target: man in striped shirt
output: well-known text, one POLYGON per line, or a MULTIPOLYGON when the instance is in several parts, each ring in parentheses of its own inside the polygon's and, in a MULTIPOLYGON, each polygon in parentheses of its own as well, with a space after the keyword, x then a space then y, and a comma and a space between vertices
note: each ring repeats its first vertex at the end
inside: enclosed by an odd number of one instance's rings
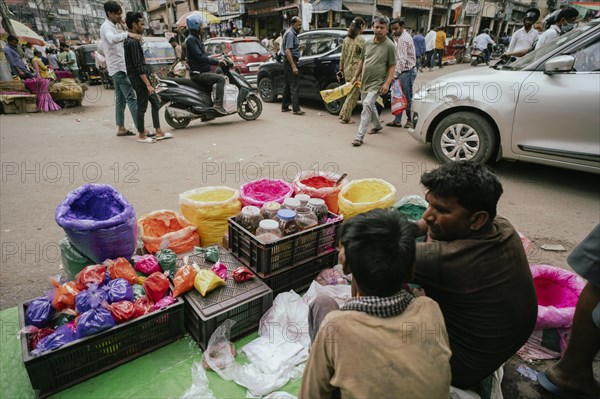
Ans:
MULTIPOLYGON (((137 126, 139 135, 138 142, 145 143, 154 143, 158 140, 162 140, 174 137, 171 133, 164 132, 160 127, 159 111, 160 105, 160 101, 154 89, 149 80, 151 71, 144 58, 142 47, 140 42, 128 37, 124 42, 124 51, 126 64, 127 74, 136 93, 137 97, 137 126), (149 137, 144 125, 144 118, 149 102, 151 103, 153 125, 155 129, 156 140, 149 137)), ((141 35, 144 31, 145 23, 143 15, 139 12, 128 12, 126 16, 126 23, 129 31, 133 33, 141 35)))
MULTIPOLYGON (((394 40, 396 47, 396 61, 395 78, 400 84, 407 103, 406 109, 407 121, 404 128, 413 128, 411 116, 411 105, 413 93, 413 88, 417 73, 416 64, 416 55, 414 43, 412 37, 405 29, 405 24, 404 20, 394 19, 390 22, 390 28, 393 34, 394 40)), ((396 127, 401 127, 402 113, 398 113, 395 117, 394 121, 388 123, 387 126, 396 127)))

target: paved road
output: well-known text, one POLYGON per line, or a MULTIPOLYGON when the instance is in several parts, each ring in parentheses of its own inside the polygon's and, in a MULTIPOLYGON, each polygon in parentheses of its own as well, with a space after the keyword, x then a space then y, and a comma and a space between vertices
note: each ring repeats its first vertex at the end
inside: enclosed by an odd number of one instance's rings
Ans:
MULTIPOLYGON (((257 121, 247 122, 234 115, 206 123, 195 121, 186 129, 174 131, 176 138, 151 145, 137 143, 134 137, 115 137, 113 92, 94 85, 88 92, 84 106, 46 114, 0 115, 2 180, 0 196, 1 240, 0 309, 6 308, 39 295, 50 288, 47 277, 61 273, 57 242, 64 234, 54 221, 55 209, 68 192, 86 182, 101 182, 113 184, 134 206, 138 216, 157 209, 178 209, 178 195, 189 188, 212 185, 236 186, 261 176, 292 179, 299 170, 317 168, 349 173, 349 178, 379 177, 397 186, 398 198, 410 194, 423 194, 418 178, 422 172, 434 169, 437 163, 429 147, 417 144, 404 129, 386 128, 381 134, 367 137, 363 147, 355 148, 350 145, 358 125, 340 125, 337 118, 326 113, 319 102, 301 103, 307 113, 304 117, 280 113, 280 103, 264 104, 263 114, 257 121)), ((599 193, 593 175, 528 164, 502 162, 495 167, 501 176, 505 192, 500 202, 499 213, 513 222, 517 228, 534 241, 536 247, 531 260, 565 266, 566 253, 552 253, 538 250, 543 243, 561 243, 569 252, 600 220, 599 193)), ((418 84, 444 73, 470 67, 463 64, 419 75, 418 84)), ((383 117, 386 122, 392 119, 387 110, 383 117)), ((353 117, 358 120, 360 108, 353 117)), ((132 119, 127 115, 127 125, 132 119)))

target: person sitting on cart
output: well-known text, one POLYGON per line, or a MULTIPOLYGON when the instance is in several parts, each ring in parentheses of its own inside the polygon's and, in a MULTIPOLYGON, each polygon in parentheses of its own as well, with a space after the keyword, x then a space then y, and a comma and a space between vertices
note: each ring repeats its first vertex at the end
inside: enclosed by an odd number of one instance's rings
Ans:
POLYGON ((43 62, 41 58, 41 53, 39 50, 35 49, 33 53, 35 55, 34 56, 31 61, 34 71, 36 68, 38 69, 40 78, 49 79, 50 77, 48 70, 48 68, 43 62))
POLYGON ((11 68, 12 73, 14 76, 18 76, 22 79, 34 78, 34 76, 24 63, 23 59, 17 50, 18 46, 18 38, 12 34, 7 37, 7 44, 4 48, 4 52, 7 60, 11 68))

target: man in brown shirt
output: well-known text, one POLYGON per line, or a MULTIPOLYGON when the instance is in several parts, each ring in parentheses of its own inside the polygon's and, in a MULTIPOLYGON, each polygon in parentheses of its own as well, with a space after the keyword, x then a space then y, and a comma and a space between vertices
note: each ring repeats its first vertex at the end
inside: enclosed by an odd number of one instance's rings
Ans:
POLYGON ((415 227, 397 212, 378 209, 357 216, 344 222, 341 235, 341 249, 339 257, 345 273, 353 273, 352 290, 353 298, 339 310, 334 300, 329 297, 319 297, 310 305, 309 328, 313 341, 299 393, 298 398, 331 398, 336 391, 344 398, 448 398, 450 383, 450 353, 448 339, 442 315, 438 306, 432 299, 425 297, 416 298, 402 286, 412 277, 415 248, 415 227), (317 313, 325 308, 331 311, 323 318, 317 313))
POLYGON ((421 181, 427 191, 426 198, 430 205, 418 223, 422 234, 429 233, 426 242, 417 244, 415 268, 415 281, 424 287, 426 295, 438 303, 444 316, 452 351, 451 365, 452 371, 452 385, 462 389, 473 387, 491 374, 515 353, 525 342, 533 330, 537 315, 537 302, 533 280, 525 253, 516 230, 507 220, 496 216, 496 205, 502 193, 502 187, 496 176, 486 166, 470 162, 448 163, 431 172, 423 174, 421 181))

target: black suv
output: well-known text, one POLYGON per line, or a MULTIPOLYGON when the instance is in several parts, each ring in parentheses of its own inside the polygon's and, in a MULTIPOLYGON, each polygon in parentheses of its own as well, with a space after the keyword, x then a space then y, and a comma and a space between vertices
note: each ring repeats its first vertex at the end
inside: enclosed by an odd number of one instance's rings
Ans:
MULTIPOLYGON (((320 29, 304 32, 298 35, 301 51, 301 55, 298 65, 300 80, 299 97, 309 99, 322 100, 319 91, 326 89, 330 89, 340 86, 335 74, 339 69, 342 43, 347 33, 347 29, 320 29)), ((271 61, 261 65, 258 72, 258 89, 261 99, 265 102, 274 102, 279 95, 283 95, 285 80, 282 62, 271 61)), ((338 115, 344 102, 343 98, 325 105, 328 112, 334 115, 338 115)), ((366 41, 374 38, 371 31, 362 33, 366 41)))

